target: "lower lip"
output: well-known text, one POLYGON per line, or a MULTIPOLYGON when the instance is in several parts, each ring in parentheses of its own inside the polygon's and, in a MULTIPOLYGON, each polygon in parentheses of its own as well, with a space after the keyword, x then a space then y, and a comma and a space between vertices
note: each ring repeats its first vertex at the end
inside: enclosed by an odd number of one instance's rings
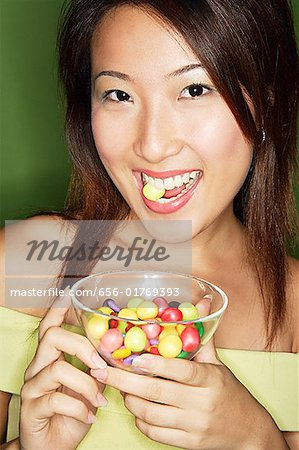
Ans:
POLYGON ((197 180, 191 187, 187 192, 177 199, 163 204, 153 201, 148 200, 143 194, 142 190, 143 188, 143 184, 140 178, 138 184, 141 196, 146 206, 151 210, 157 213, 166 214, 173 213, 181 208, 190 200, 196 189, 202 177, 202 173, 197 180))

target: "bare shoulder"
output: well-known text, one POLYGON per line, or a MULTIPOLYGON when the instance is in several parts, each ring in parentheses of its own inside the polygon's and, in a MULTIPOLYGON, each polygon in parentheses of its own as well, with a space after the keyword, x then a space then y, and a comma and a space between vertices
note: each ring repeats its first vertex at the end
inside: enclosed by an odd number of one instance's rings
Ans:
POLYGON ((60 272, 62 264, 61 259, 54 254, 57 249, 71 244, 74 236, 74 229, 70 223, 58 215, 43 215, 10 223, 0 231, 0 305, 33 315, 39 316, 43 315, 47 298, 32 295, 32 288, 44 291, 54 283, 57 276, 60 272))
POLYGON ((289 299, 293 307, 294 306, 298 306, 299 298, 299 260, 293 257, 289 257, 287 258, 288 268, 288 276, 287 280, 288 286, 287 292, 289 296, 289 299))
POLYGON ((288 267, 287 292, 287 301, 289 317, 293 332, 293 344, 292 353, 299 353, 299 338, 298 323, 299 315, 298 311, 299 307, 299 260, 292 257, 288 257, 288 267))
POLYGON ((299 432, 283 432, 284 439, 285 439, 290 449, 291 450, 295 450, 299 448, 299 432))
POLYGON ((289 256, 287 259, 291 276, 294 280, 295 281, 299 282, 299 259, 289 256))

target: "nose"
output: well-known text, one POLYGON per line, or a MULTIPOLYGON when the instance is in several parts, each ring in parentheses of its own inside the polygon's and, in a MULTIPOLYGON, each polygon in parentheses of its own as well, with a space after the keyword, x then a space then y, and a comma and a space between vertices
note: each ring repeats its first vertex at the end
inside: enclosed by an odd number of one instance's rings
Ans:
POLYGON ((175 111, 169 107, 168 107, 157 102, 145 108, 140 112, 140 117, 137 136, 138 137, 135 143, 135 150, 138 155, 150 163, 157 163, 177 154, 180 152, 184 145, 183 141, 180 137, 180 127, 178 117, 176 117, 175 111))

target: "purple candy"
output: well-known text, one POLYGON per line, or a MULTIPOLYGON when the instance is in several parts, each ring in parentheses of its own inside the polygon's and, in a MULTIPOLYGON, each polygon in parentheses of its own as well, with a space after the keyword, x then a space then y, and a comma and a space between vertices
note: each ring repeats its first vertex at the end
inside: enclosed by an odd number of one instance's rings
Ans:
POLYGON ((149 341, 151 345, 158 345, 159 344, 159 340, 157 339, 150 339, 149 341))
POLYGON ((140 355, 137 354, 131 354, 131 355, 124 359, 123 360, 123 364, 126 365, 131 365, 133 360, 138 356, 140 355))
POLYGON ((180 305, 180 303, 176 301, 170 301, 168 306, 171 308, 178 308, 180 305))
POLYGON ((115 312, 118 313, 121 309, 116 303, 113 299, 109 298, 104 301, 103 306, 106 306, 110 308, 115 312))
POLYGON ((107 299, 103 302, 102 306, 106 307, 109 305, 107 303, 110 299, 109 298, 107 299))

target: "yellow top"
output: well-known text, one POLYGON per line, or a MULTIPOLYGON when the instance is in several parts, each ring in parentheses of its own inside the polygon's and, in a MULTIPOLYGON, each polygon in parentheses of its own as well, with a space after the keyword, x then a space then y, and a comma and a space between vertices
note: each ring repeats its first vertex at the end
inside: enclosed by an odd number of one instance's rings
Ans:
MULTIPOLYGON (((298 406, 298 354, 278 352, 267 352, 227 349, 217 349, 218 355, 221 360, 247 388, 252 394, 268 411, 274 419, 281 431, 299 431, 298 406)), ((23 381, 24 371, 32 359, 37 345, 37 330, 40 319, 36 317, 0 307, 0 390, 14 394, 10 406, 8 433, 8 441, 18 436, 18 422, 19 394, 23 381)), ((98 409, 98 420, 91 428, 85 438, 77 448, 81 450, 110 449, 120 449, 124 450, 134 448, 146 450, 175 449, 176 447, 163 445, 151 440, 145 436, 136 428, 133 415, 124 407, 122 395, 115 389, 108 386, 105 389, 105 395, 108 401, 108 407, 98 409)), ((72 331, 78 332, 78 327, 66 326, 72 331)), ((78 362, 70 361, 78 366, 78 362)))

